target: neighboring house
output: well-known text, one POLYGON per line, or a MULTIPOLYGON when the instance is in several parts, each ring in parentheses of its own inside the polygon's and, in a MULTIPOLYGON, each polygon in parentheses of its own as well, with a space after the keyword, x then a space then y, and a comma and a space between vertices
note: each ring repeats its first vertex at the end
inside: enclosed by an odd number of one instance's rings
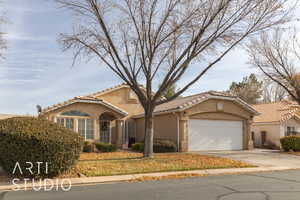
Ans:
POLYGON ((255 147, 263 147, 276 148, 276 149, 280 148, 280 138, 291 135, 297 135, 300 131, 300 120, 299 105, 293 102, 287 101, 281 101, 281 102, 253 105, 253 108, 257 110, 261 114, 253 118, 253 123, 251 129, 252 141, 253 139, 255 147))
MULTIPOLYGON (((250 131, 250 125, 252 118, 259 113, 245 102, 236 97, 231 96, 227 94, 215 92, 207 92, 186 97, 181 97, 168 103, 160 105, 155 109, 154 126, 154 135, 155 139, 161 139, 170 140, 177 144, 180 151, 217 150, 238 150, 251 148, 250 131)), ((135 142, 142 142, 144 139, 144 128, 143 109, 139 102, 137 97, 127 84, 123 84, 112 88, 86 96, 80 96, 56 105, 43 109, 41 115, 53 121, 79 132, 86 140, 103 142, 116 144, 120 147, 126 147, 135 142)))

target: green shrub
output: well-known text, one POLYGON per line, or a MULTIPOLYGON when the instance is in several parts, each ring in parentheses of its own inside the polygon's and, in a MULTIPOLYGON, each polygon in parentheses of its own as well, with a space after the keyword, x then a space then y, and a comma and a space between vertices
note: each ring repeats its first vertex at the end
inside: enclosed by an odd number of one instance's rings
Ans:
POLYGON ((156 140, 153 145, 153 151, 156 153, 172 152, 176 152, 177 151, 177 147, 175 143, 169 140, 156 140))
POLYGON ((118 149, 116 145, 107 143, 103 143, 99 142, 101 143, 95 143, 96 148, 101 152, 114 152, 118 150, 116 149, 118 149))
POLYGON ((83 152, 88 153, 94 152, 93 151, 93 144, 91 142, 87 141, 85 141, 83 147, 83 152))
POLYGON ((0 121, 0 164, 8 174, 14 177, 41 178, 54 177, 59 175, 73 166, 79 158, 82 148, 82 138, 75 132, 44 119, 29 117, 20 117, 16 118, 12 118, 0 121), (18 169, 13 175, 13 170, 17 162, 18 162, 22 170, 22 174, 18 169), (26 170, 29 164, 25 162, 30 162, 34 164, 32 169, 33 173, 32 175, 29 170, 26 170), (38 166, 37 162, 44 162, 40 166, 40 173, 38 173, 38 166), (46 163, 48 163, 48 173, 46 170, 46 163))
MULTIPOLYGON (((167 140, 155 140, 153 146, 153 151, 156 153, 174 152, 178 151, 177 150, 177 147, 175 143, 171 141, 167 140)), ((144 151, 144 143, 136 143, 132 145, 132 149, 133 151, 142 152, 144 151)))
POLYGON ((139 152, 143 152, 144 150, 144 143, 136 143, 131 146, 133 147, 131 147, 133 151, 139 152))
POLYGON ((288 136, 284 137, 280 139, 281 145, 284 151, 289 151, 291 150, 296 151, 300 151, 300 136, 288 136))

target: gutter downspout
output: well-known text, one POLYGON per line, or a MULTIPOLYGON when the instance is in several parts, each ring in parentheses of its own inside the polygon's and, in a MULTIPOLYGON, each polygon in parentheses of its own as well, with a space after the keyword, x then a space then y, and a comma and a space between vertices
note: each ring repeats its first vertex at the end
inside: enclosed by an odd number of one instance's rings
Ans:
POLYGON ((180 141, 179 126, 179 117, 175 112, 171 113, 174 114, 176 117, 176 123, 177 137, 177 152, 179 152, 180 141))

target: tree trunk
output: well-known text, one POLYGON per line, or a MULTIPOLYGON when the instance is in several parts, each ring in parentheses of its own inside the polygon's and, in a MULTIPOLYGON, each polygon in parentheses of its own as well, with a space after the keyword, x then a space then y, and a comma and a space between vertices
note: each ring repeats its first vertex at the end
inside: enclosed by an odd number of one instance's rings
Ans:
POLYGON ((149 158, 153 157, 153 142, 154 134, 153 117, 153 109, 147 109, 149 110, 145 111, 145 130, 144 147, 144 156, 145 158, 149 158))

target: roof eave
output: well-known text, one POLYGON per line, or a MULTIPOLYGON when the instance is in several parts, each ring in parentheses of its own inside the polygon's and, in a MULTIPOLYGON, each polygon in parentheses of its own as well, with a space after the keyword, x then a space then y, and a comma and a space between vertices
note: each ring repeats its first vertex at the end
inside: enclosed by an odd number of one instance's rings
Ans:
MULTIPOLYGON (((211 99, 229 100, 234 101, 238 103, 245 108, 255 116, 260 115, 260 113, 258 112, 245 102, 239 98, 235 97, 228 97, 212 95, 209 95, 208 97, 200 99, 201 100, 196 101, 193 103, 185 103, 185 104, 189 104, 188 106, 184 106, 184 104, 178 107, 173 109, 166 110, 154 112, 154 116, 157 115, 166 114, 176 112, 182 112, 198 104, 208 100, 211 99)), ((140 118, 144 116, 144 114, 140 114, 138 115, 132 117, 134 118, 140 118)))
POLYGON ((239 98, 237 97, 227 97, 223 96, 209 95, 208 97, 191 105, 184 107, 181 108, 180 111, 183 111, 192 107, 197 104, 201 103, 210 99, 216 99, 225 100, 229 100, 234 101, 238 103, 249 111, 256 116, 261 114, 253 108, 248 104, 239 98))
POLYGON ((129 114, 127 112, 120 109, 115 106, 111 105, 111 104, 106 102, 102 100, 96 100, 98 101, 92 100, 75 99, 74 99, 69 102, 60 106, 55 107, 42 111, 41 115, 42 114, 43 115, 47 113, 51 112, 64 107, 71 105, 75 103, 91 103, 103 105, 119 113, 120 114, 125 115, 125 116, 129 114))

